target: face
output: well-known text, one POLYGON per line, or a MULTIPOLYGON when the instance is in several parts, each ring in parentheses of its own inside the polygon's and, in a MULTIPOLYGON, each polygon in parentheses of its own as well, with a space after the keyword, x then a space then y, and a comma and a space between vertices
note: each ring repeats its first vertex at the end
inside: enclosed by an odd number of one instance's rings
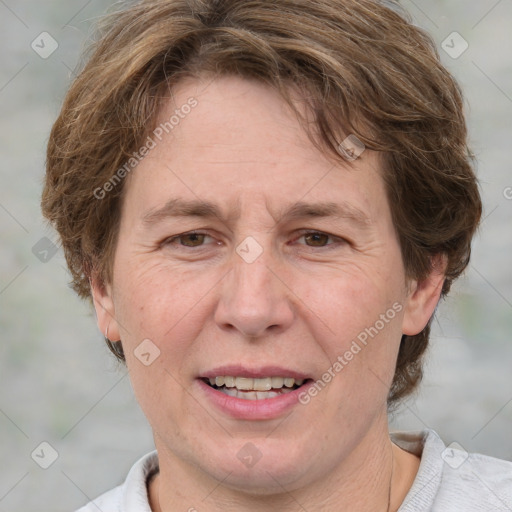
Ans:
POLYGON ((93 280, 94 299, 100 327, 113 340, 121 338, 135 394, 154 431, 161 467, 179 469, 193 478, 223 480, 226 486, 260 492, 299 487, 327 477, 387 433, 386 402, 402 334, 416 334, 425 326, 437 302, 441 281, 407 282, 383 181, 378 154, 367 150, 353 163, 330 161, 314 147, 278 94, 263 84, 227 76, 212 82, 190 80, 180 83, 160 117, 163 124, 174 116, 171 127, 152 134, 151 149, 127 180, 112 282, 103 287, 93 280))

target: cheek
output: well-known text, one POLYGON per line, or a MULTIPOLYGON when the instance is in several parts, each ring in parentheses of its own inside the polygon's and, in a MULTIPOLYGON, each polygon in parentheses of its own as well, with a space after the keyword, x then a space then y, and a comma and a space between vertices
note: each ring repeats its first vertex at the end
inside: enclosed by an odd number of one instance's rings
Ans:
POLYGON ((391 308, 390 316, 394 317, 385 325, 396 324, 398 319, 397 314, 397 306, 393 311, 393 304, 403 302, 403 296, 396 280, 384 278, 377 273, 360 270, 353 270, 342 269, 337 275, 324 281, 323 286, 319 287, 314 291, 305 284, 303 294, 308 297, 307 304, 326 324, 334 337, 339 340, 346 340, 355 338, 364 329, 373 325, 384 314, 391 308))
MULTIPOLYGON (((402 321, 404 308, 402 290, 399 279, 379 275, 375 273, 361 272, 359 268, 357 272, 345 272, 342 276, 327 282, 322 293, 315 294, 315 303, 311 307, 322 321, 315 324, 320 328, 315 334, 316 340, 322 344, 329 361, 323 370, 337 376, 332 378, 333 390, 342 397, 351 394, 358 397, 357 403, 340 399, 340 406, 344 409, 370 402, 385 403, 389 386, 393 378, 397 354, 401 338, 402 321), (321 328, 324 322, 329 328, 321 328)), ((326 379, 330 379, 329 375, 324 374, 326 379)))
POLYGON ((158 328, 170 330, 175 323, 192 309, 203 286, 200 281, 190 273, 184 273, 166 266, 158 262, 138 264, 136 260, 131 264, 120 265, 119 279, 117 288, 120 292, 117 297, 116 314, 128 324, 133 325, 137 331, 145 331, 159 337, 163 334, 158 328))

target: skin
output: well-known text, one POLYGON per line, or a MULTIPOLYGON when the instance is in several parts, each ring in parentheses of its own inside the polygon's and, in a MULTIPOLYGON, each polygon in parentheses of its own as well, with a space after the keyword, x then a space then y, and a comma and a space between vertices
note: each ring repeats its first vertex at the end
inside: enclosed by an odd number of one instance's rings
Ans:
POLYGON ((444 274, 436 271, 424 281, 407 280, 383 182, 378 154, 367 150, 350 165, 340 159, 336 164, 315 148, 280 96, 267 86, 241 78, 225 77, 212 80, 188 79, 178 85, 160 115, 164 121, 192 95, 199 103, 143 160, 127 179, 112 281, 105 284, 93 276, 92 289, 99 328, 113 340, 122 340, 132 384, 138 401, 152 427, 161 470, 150 486, 149 493, 153 511, 213 511, 323 510, 386 511, 391 481, 391 510, 397 510, 414 480, 419 464, 417 457, 394 446, 389 439, 386 404, 402 334, 416 335, 425 327, 438 302, 444 274), (251 368, 275 363, 320 378, 365 328, 372 326, 396 302, 403 308, 307 405, 296 404, 287 414, 273 420, 247 421, 237 420, 215 409, 198 387, 198 374, 223 364, 243 363, 251 368), (279 212, 298 201, 346 203, 360 210, 369 220, 363 227, 349 218, 281 219, 279 212), (219 205, 225 219, 169 217, 145 226, 143 215, 175 198, 209 200, 219 205), (245 262, 235 250, 248 235, 256 239, 263 251, 253 264, 245 262), (143 339, 149 339, 160 349, 160 356, 147 367, 136 358, 134 352, 143 339), (251 469, 242 464, 236 454, 249 441, 261 452, 261 458, 251 469), (203 237, 169 239, 192 230, 207 234, 203 237), (303 229, 321 232, 317 237, 304 236, 303 229))

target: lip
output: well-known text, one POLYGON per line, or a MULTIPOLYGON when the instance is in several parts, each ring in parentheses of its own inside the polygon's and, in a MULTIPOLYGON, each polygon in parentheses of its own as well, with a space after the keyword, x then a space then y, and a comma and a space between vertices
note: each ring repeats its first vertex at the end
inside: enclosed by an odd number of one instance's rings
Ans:
POLYGON ((277 366, 266 366, 255 368, 251 368, 241 364, 234 364, 232 365, 224 365, 204 372, 199 375, 199 378, 214 378, 218 376, 227 376, 253 378, 278 377, 290 377, 290 378, 306 380, 312 378, 312 376, 293 370, 277 366))
MULTIPOLYGON (((212 405, 221 412, 233 418, 241 420, 269 420, 278 418, 282 416, 295 406, 300 405, 299 399, 299 395, 308 389, 310 385, 314 384, 313 379, 298 388, 290 392, 277 397, 260 400, 251 400, 241 399, 227 395, 210 386, 200 378, 196 379, 201 391, 212 405)), ((253 374, 246 373, 242 375, 236 374, 238 376, 251 376, 254 378, 259 378, 253 374)), ((217 373, 214 375, 230 375, 230 373, 217 373)), ((289 371, 288 376, 292 377, 289 371)), ((211 371, 207 373, 213 375, 211 371)), ((280 374, 282 377, 287 375, 280 374)), ((204 377, 209 376, 205 374, 204 377)))

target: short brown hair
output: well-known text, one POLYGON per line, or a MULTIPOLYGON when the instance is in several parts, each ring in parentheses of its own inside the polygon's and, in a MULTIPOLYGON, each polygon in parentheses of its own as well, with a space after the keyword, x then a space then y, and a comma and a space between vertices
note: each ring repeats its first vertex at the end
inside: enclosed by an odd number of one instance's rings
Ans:
MULTIPOLYGON (((293 109, 289 93, 292 86, 304 92, 305 105, 314 117, 314 125, 303 123, 314 145, 340 161, 339 144, 345 135, 354 134, 367 148, 382 152, 383 173, 395 228, 398 234, 407 277, 425 278, 431 269, 434 255, 445 254, 447 262, 443 296, 469 263, 471 241, 480 219, 482 207, 467 140, 462 93, 457 83, 441 63, 434 43, 394 2, 379 0, 146 0, 111 15, 97 41, 92 44, 90 57, 68 92, 48 144, 46 180, 42 200, 43 213, 59 232, 75 290, 82 298, 90 297, 89 278, 94 271, 105 282, 110 282, 121 210, 122 182, 100 200, 93 195, 128 160, 152 128, 167 91, 184 77, 208 73, 214 77, 229 74, 259 80, 278 90, 293 109)), ((420 334, 402 337, 395 374, 388 401, 390 405, 411 393, 422 378, 421 358, 429 342, 430 322, 420 334)), ((122 347, 108 346, 123 360, 122 347)))

